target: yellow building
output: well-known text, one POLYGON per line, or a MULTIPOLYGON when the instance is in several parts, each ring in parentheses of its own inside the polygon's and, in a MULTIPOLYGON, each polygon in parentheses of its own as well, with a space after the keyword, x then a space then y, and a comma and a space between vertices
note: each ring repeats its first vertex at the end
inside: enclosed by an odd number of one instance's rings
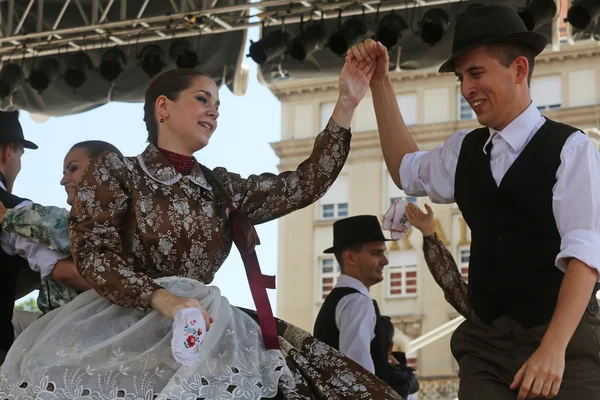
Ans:
MULTIPOLYGON (((342 173, 328 193, 314 205, 285 217, 279 223, 278 316, 311 332, 315 318, 324 298, 335 284, 340 270, 333 257, 322 253, 332 242, 332 224, 338 218, 362 214, 373 214, 382 217, 394 198, 406 196, 393 183, 387 173, 381 152, 372 102, 368 94, 357 110, 352 125, 353 135, 350 156, 342 173)), ((596 141, 600 140, 600 108, 597 104, 600 97, 600 43, 588 42, 562 46, 559 51, 546 51, 538 58, 531 86, 531 96, 543 114, 552 119, 581 128, 596 141)), ((422 237, 418 231, 412 229, 400 242, 391 242, 384 282, 371 288, 371 294, 379 304, 382 314, 391 316, 397 327, 414 339, 455 318, 458 314, 444 299, 442 292, 429 273, 422 254, 422 237)), ((444 142, 455 130, 478 127, 471 109, 460 95, 458 83, 453 75, 421 70, 416 72, 394 71, 391 76, 401 111, 421 149, 432 149, 444 142)), ((324 80, 290 80, 270 85, 270 89, 282 102, 282 141, 272 144, 280 160, 280 170, 295 168, 311 151, 315 135, 323 128, 332 112, 337 95, 337 77, 324 80)), ((419 399, 455 399, 458 384, 456 364, 450 352, 450 335, 446 335, 409 355, 410 361, 417 369, 421 384, 419 399)), ((438 232, 454 256, 463 274, 468 277, 470 233, 456 205, 434 205, 438 232)), ((428 199, 417 199, 420 206, 428 199)))

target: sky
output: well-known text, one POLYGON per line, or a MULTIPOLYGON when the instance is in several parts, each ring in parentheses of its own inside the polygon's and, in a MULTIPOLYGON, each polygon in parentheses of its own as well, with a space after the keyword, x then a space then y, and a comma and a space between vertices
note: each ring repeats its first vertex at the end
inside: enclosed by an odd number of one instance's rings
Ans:
MULTIPOLYGON (((132 104, 115 102, 81 114, 61 117, 52 117, 42 123, 35 122, 27 112, 21 111, 20 118, 25 137, 38 145, 38 150, 26 152, 22 160, 22 169, 17 179, 14 189, 15 194, 41 204, 67 208, 65 191, 60 184, 64 157, 72 145, 80 141, 96 139, 112 143, 127 156, 136 155, 145 150, 147 134, 143 120, 143 103, 132 104)), ((250 66, 250 76, 248 88, 244 96, 236 97, 223 85, 219 93, 221 103, 219 125, 208 146, 195 155, 198 161, 211 168, 222 166, 245 177, 251 174, 266 172, 278 173, 277 165, 279 161, 269 143, 280 141, 281 123, 281 105, 278 99, 264 86, 258 82, 256 65, 249 57, 242 61, 250 66)), ((218 286, 222 294, 234 305, 255 309, 250 292, 243 264, 235 245, 229 257, 217 274, 212 284, 218 286)), ((256 227, 262 244, 256 248, 262 272, 275 276, 277 268, 277 220, 256 227)), ((267 290, 275 313, 276 310, 276 290, 267 290)), ((250 28, 248 39, 259 40, 258 28, 250 28)), ((37 297, 37 291, 27 297, 37 297)))

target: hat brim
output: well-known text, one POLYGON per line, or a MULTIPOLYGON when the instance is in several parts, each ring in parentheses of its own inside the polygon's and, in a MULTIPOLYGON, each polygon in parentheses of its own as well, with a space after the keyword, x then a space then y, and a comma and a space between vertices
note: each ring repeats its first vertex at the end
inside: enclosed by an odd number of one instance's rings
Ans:
MULTIPOLYGON (((377 239, 370 241, 366 242, 346 243, 343 247, 351 246, 354 245, 362 243, 376 242, 381 241, 387 242, 396 240, 392 239, 382 238, 384 239, 377 239)), ((323 253, 327 254, 331 254, 334 253, 339 250, 338 247, 333 246, 323 251, 323 253)))
POLYGON ((454 72, 455 68, 454 61, 461 55, 477 47, 489 44, 519 44, 526 45, 534 49, 536 57, 545 49, 548 44, 548 40, 544 35, 534 32, 517 32, 503 35, 499 35, 491 38, 485 38, 461 49, 460 51, 452 55, 446 62, 442 64, 438 71, 441 73, 454 72))
POLYGON ((33 150, 38 149, 38 146, 32 142, 27 140, 24 140, 23 143, 24 148, 31 149, 33 150))

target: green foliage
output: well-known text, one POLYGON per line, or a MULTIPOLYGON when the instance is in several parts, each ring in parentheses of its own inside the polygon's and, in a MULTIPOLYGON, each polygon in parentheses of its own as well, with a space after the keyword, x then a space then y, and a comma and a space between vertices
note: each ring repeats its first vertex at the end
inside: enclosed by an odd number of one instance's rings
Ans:
POLYGON ((14 309, 36 312, 40 312, 35 298, 28 298, 30 299, 20 301, 16 303, 14 309))

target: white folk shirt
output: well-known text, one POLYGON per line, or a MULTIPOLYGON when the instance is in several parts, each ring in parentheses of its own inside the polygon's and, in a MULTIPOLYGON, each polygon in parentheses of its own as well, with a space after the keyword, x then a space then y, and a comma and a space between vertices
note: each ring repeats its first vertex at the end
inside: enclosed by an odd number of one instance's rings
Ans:
MULTIPOLYGON (((578 130, 569 136, 562 149, 560 156, 561 162, 556 174, 557 181, 553 189, 553 212, 561 238, 561 249, 556 258, 556 266, 564 273, 571 258, 576 258, 591 267, 600 270, 600 154, 590 139, 578 130)), ((455 133, 442 145, 431 151, 420 151, 406 155, 403 159, 400 168, 401 183, 405 192, 411 196, 429 196, 432 202, 445 204, 454 202, 454 190, 456 169, 462 143, 465 136, 469 131, 464 130, 455 133)), ((484 146, 491 140, 493 145, 490 157, 490 165, 493 177, 498 185, 509 168, 546 120, 532 102, 525 111, 500 132, 489 127, 490 137, 484 146)))
MULTIPOLYGON (((31 269, 40 273, 42 278, 50 276, 57 262, 69 256, 54 251, 43 245, 22 237, 14 233, 9 233, 1 230, 0 235, 0 248, 9 255, 19 255, 27 260, 31 269)), ((17 205, 15 208, 19 208, 27 205, 32 202, 27 200, 17 205)), ((5 186, 0 181, 0 188, 6 190, 5 186)))
POLYGON ((335 288, 352 288, 360 291, 345 296, 338 302, 335 312, 335 320, 337 328, 340 332, 339 341, 339 351, 359 364, 370 372, 375 373, 374 365, 370 351, 371 342, 375 336, 376 315, 373 301, 367 288, 363 283, 356 279, 347 275, 341 274, 335 288))

